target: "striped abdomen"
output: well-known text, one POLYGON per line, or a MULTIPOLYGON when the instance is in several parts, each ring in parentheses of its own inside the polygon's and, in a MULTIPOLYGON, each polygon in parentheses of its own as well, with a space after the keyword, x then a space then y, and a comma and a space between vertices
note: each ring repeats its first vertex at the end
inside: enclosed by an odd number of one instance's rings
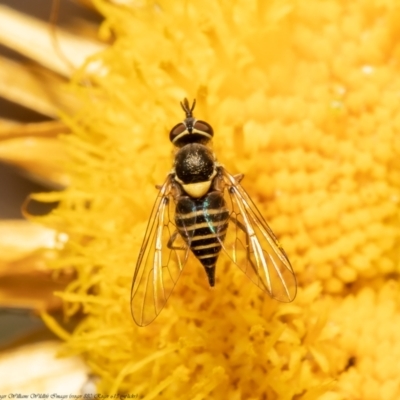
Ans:
POLYGON ((205 268, 208 278, 210 286, 214 286, 215 280, 215 267, 221 248, 221 243, 225 238, 228 226, 229 212, 221 192, 212 192, 199 199, 195 199, 188 197, 182 197, 177 201, 175 220, 178 232, 186 242, 195 256, 196 256, 205 268))

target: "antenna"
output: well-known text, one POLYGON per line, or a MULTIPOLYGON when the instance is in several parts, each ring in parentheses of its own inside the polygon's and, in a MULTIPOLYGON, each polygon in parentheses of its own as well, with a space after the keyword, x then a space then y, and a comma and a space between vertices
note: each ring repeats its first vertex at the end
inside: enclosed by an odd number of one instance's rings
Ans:
POLYGON ((186 118, 191 118, 193 117, 192 113, 195 107, 196 103, 196 99, 194 99, 191 108, 187 99, 188 98, 184 98, 183 102, 180 102, 181 106, 184 111, 186 115, 186 118))

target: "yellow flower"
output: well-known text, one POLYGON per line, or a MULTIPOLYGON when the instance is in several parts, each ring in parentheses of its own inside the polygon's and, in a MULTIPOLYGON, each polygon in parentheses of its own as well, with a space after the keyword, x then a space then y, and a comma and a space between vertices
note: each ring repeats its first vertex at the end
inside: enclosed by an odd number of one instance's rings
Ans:
POLYGON ((399 272, 400 125, 398 48, 399 23, 397 2, 286 1, 282 2, 172 1, 147 2, 127 1, 120 6, 100 0, 94 2, 106 18, 100 32, 103 37, 115 36, 115 44, 92 59, 76 74, 70 89, 81 101, 79 113, 63 117, 74 133, 65 138, 73 161, 69 167, 71 186, 59 195, 60 205, 46 220, 49 225, 60 227, 70 237, 56 264, 58 268, 74 265, 79 276, 61 295, 66 302, 66 312, 70 315, 81 309, 86 316, 66 343, 72 354, 83 354, 94 373, 100 375, 99 393, 136 393, 149 400, 161 396, 179 399, 375 399, 397 399, 400 395, 399 347, 395 338, 400 311, 399 284, 388 278, 399 272), (293 264, 299 283, 299 295, 292 304, 278 304, 249 283, 238 269, 226 260, 218 265, 216 289, 208 290, 204 272, 198 262, 191 258, 164 312, 147 328, 136 327, 130 317, 129 288, 150 209, 157 193, 153 185, 162 183, 173 162, 167 131, 184 117, 178 103, 184 96, 198 101, 195 115, 211 124, 215 130, 214 150, 219 160, 231 173, 245 173, 243 183, 278 236, 293 264))

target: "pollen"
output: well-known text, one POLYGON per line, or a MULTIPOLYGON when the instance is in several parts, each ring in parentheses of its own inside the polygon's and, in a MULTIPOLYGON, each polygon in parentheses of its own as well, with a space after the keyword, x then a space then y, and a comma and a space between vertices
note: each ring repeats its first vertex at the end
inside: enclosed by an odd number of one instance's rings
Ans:
POLYGON ((59 207, 43 222, 62 231, 67 240, 52 268, 75 267, 77 276, 63 294, 67 317, 83 310, 84 317, 71 336, 64 337, 69 354, 82 354, 99 380, 98 393, 137 393, 146 400, 161 397, 179 399, 332 399, 396 400, 400 398, 400 294, 398 278, 400 270, 400 137, 399 4, 394 0, 314 1, 254 2, 199 1, 117 2, 93 1, 105 18, 101 32, 115 39, 108 49, 87 61, 69 87, 82 105, 79 115, 63 115, 74 134, 63 138, 72 158, 69 168, 71 186, 59 195, 59 207), (230 258, 221 256, 216 268, 216 286, 210 291, 202 267, 193 257, 189 259, 163 313, 147 328, 138 328, 130 317, 130 288, 134 269, 157 192, 154 186, 162 183, 173 164, 172 147, 167 133, 184 118, 179 103, 184 98, 197 99, 195 116, 213 126, 213 150, 219 162, 232 174, 244 173, 241 183, 277 236, 290 259, 297 278, 298 295, 291 304, 278 303, 250 282, 230 258), (107 72, 95 76, 89 65, 101 62, 107 72))

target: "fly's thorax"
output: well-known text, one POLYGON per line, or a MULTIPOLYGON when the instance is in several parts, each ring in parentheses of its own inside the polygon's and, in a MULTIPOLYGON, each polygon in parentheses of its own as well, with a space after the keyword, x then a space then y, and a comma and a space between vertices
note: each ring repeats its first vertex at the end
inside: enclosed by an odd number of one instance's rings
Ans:
POLYGON ((174 167, 176 181, 181 184, 183 189, 190 197, 197 198, 203 197, 210 189, 213 180, 217 173, 216 162, 213 152, 207 147, 201 144, 195 143, 184 146, 176 153, 174 167))
POLYGON ((170 140, 174 145, 178 147, 182 147, 188 144, 193 143, 207 144, 212 138, 214 133, 212 127, 208 123, 204 121, 198 120, 192 117, 188 117, 182 122, 173 127, 170 132, 170 140))

